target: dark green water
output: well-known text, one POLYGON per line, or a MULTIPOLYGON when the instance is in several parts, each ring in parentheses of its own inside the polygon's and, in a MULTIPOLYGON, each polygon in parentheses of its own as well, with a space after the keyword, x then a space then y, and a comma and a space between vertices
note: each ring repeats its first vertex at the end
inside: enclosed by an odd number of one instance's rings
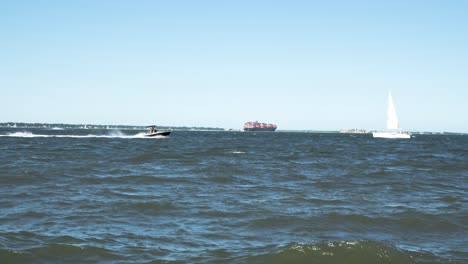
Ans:
POLYGON ((409 140, 373 139, 371 135, 293 133, 191 132, 174 132, 170 137, 146 139, 132 131, 11 129, 0 129, 0 263, 364 263, 468 263, 468 136, 418 135, 409 140))

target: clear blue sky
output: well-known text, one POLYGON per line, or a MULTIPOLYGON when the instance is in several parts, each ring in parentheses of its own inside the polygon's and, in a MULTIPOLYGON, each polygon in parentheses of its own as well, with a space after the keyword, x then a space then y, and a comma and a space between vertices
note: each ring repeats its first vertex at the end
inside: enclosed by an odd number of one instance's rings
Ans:
POLYGON ((280 129, 334 130, 347 128, 384 129, 386 122, 386 98, 388 91, 392 92, 402 129, 416 131, 451 131, 468 132, 468 1, 378 1, 224 1, 220 0, 206 1, 153 1, 81 0, 77 1, 13 0, 0 2, 0 122, 44 122, 145 125, 152 124, 175 126, 207 126, 240 129, 244 122, 255 120, 276 123, 280 129))

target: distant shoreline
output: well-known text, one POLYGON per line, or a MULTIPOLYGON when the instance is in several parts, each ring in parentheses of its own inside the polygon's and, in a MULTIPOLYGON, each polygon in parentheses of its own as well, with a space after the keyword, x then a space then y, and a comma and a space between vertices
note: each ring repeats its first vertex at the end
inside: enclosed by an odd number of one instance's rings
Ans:
MULTIPOLYGON (((23 128, 46 129, 106 129, 129 130, 146 130, 146 125, 113 125, 91 124, 77 124, 55 123, 38 123, 16 122, 0 122, 0 128, 23 128)), ((313 130, 309 129, 301 130, 281 130, 281 129, 274 132, 258 132, 261 133, 326 133, 349 134, 371 134, 372 130, 357 129, 341 130, 313 130)), ((162 126, 157 126, 158 129, 182 131, 207 131, 230 132, 245 132, 241 129, 228 129, 216 127, 199 127, 177 126, 162 126)), ((414 134, 423 135, 467 135, 468 133, 458 132, 450 132, 446 131, 442 132, 420 131, 410 131, 414 134)), ((258 133, 256 132, 248 132, 251 133, 258 133)))
MULTIPOLYGON (((64 129, 109 129, 132 130, 146 130, 146 125, 118 125, 84 124, 77 124, 55 123, 37 123, 15 122, 4 122, 0 123, 0 127, 5 128, 26 128, 49 129, 59 128, 64 129)), ((158 129, 186 130, 190 131, 190 130, 223 131, 225 130, 222 128, 204 127, 168 126, 157 126, 158 129)))

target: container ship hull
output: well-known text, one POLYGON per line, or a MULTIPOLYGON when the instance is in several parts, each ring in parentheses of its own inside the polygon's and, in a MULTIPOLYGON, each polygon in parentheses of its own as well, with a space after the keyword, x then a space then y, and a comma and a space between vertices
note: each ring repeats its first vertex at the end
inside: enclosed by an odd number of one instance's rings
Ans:
POLYGON ((246 122, 244 125, 244 131, 267 131, 272 132, 276 130, 277 128, 277 126, 273 124, 261 123, 260 123, 257 121, 253 122, 246 122))
POLYGON ((270 131, 272 132, 276 130, 276 128, 244 128, 244 131, 270 131))

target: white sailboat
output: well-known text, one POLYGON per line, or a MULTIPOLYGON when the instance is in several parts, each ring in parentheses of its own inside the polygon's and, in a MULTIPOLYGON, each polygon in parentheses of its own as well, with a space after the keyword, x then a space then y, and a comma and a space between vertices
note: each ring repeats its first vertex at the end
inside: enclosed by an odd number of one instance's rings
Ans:
POLYGON ((387 130, 389 131, 381 132, 373 132, 373 137, 376 138, 411 138, 411 134, 408 132, 404 132, 400 130, 399 122, 398 119, 393 101, 390 91, 388 95, 387 114, 387 130))

